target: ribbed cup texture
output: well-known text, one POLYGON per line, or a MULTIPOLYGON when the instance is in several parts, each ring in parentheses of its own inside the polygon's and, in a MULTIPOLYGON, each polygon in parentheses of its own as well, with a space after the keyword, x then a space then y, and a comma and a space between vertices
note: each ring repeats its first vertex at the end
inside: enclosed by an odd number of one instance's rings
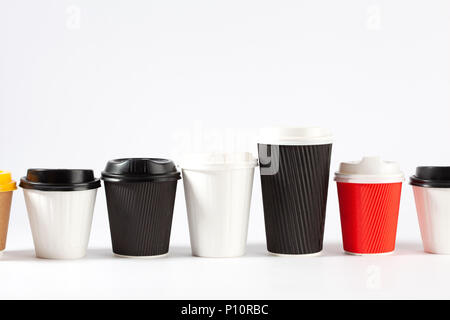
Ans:
POLYGON ((177 181, 155 182, 138 182, 134 183, 118 182, 105 182, 105 187, 112 242, 113 252, 120 255, 131 256, 148 256, 159 255, 167 253, 169 248, 170 236, 175 198, 177 181))
POLYGON ((261 174, 261 178, 265 223, 267 243, 267 248, 269 252, 281 254, 303 254, 316 253, 322 251, 329 177, 330 163, 332 144, 299 146, 270 146, 258 144, 260 158, 271 158, 279 164, 276 173, 268 175, 261 174), (267 147, 271 155, 263 154, 267 147))
POLYGON ((368 254, 386 253, 394 251, 402 184, 400 181, 399 183, 372 184, 342 183, 337 183, 338 192, 340 207, 340 211, 344 250, 351 253, 368 254))

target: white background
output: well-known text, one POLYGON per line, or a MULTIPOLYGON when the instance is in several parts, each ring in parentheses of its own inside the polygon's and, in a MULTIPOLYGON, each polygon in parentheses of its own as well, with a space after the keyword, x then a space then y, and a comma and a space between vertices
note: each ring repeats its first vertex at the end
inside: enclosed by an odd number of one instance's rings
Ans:
MULTIPOLYGON (((98 176, 109 158, 138 156, 178 158, 184 151, 250 151, 256 154, 256 136, 258 127, 280 125, 329 127, 335 135, 331 172, 335 172, 340 161, 358 159, 365 155, 380 155, 385 159, 398 161, 408 177, 418 165, 449 165, 450 105, 450 2, 445 0, 276 0, 206 0, 122 1, 0 0, 0 170, 10 170, 17 181, 31 167, 93 168, 98 176)), ((338 205, 335 185, 330 178, 324 255, 317 258, 274 258, 266 255, 262 203, 259 178, 256 173, 250 219, 248 256, 236 259, 203 259, 190 257, 189 238, 182 183, 178 187, 169 258, 149 261, 112 258, 104 190, 99 188, 88 256, 80 261, 50 261, 34 259, 32 239, 21 189, 14 193, 7 249, 0 263, 0 298, 448 298, 450 257, 423 254, 411 187, 404 184, 399 222, 396 254, 388 257, 350 257, 342 254, 338 205)))

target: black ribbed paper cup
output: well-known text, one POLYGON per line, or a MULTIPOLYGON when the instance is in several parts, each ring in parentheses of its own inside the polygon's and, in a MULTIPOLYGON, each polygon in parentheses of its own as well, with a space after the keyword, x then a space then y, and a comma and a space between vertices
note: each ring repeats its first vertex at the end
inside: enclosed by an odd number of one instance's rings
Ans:
POLYGON ((181 175, 170 160, 160 159, 131 159, 121 159, 110 161, 102 175, 105 187, 113 251, 117 255, 121 256, 134 257, 159 256, 168 253, 177 182, 181 175))
POLYGON ((330 135, 322 129, 314 128, 292 128, 290 129, 282 129, 277 139, 265 139, 265 141, 277 141, 281 144, 258 143, 258 149, 260 164, 262 192, 267 244, 268 251, 275 254, 313 254, 322 251, 329 180, 330 161, 332 147, 330 135), (288 135, 285 131, 287 130, 295 134, 288 135))

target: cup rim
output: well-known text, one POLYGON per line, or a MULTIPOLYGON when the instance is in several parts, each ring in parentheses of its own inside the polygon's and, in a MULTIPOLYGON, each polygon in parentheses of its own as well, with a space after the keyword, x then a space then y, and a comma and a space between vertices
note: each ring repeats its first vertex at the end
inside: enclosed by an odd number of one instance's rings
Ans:
POLYGON ((450 166, 420 166, 416 168, 416 173, 410 177, 410 184, 414 186, 436 188, 450 188, 450 180, 449 176, 450 172, 450 166))
POLYGON ((330 130, 322 127, 310 126, 303 127, 271 127, 261 128, 259 133, 258 144, 277 145, 297 146, 308 145, 325 145, 333 143, 333 136, 330 130))
POLYGON ((334 180, 339 183, 349 183, 370 184, 374 184, 395 183, 401 183, 405 181, 405 178, 403 174, 391 175, 357 175, 341 174, 337 172, 335 174, 334 180))
POLYGON ((24 189, 30 189, 44 191, 79 191, 95 189, 101 187, 101 183, 99 178, 95 178, 94 175, 93 170, 87 169, 55 169, 35 168, 28 169, 27 176, 22 177, 20 180, 19 186, 24 189), (35 174, 41 174, 45 175, 46 172, 48 175, 57 174, 65 175, 67 181, 59 182, 51 182, 39 181, 42 176, 36 176, 37 181, 32 181, 28 178, 35 174), (69 182, 72 180, 80 180, 80 174, 85 176, 81 179, 89 178, 89 180, 78 182, 69 182))
POLYGON ((177 169, 173 161, 169 159, 157 157, 130 157, 128 158, 123 158, 113 159, 108 161, 105 170, 102 171, 101 175, 101 179, 107 182, 122 182, 126 183, 141 182, 175 181, 181 179, 180 173, 177 169), (125 170, 120 166, 124 164, 125 166, 125 170), (139 167, 139 171, 135 169, 139 167))
POLYGON ((430 188, 441 188, 446 189, 450 188, 450 181, 446 180, 432 180, 420 179, 414 175, 410 177, 410 179, 409 184, 413 186, 419 187, 430 188))
POLYGON ((183 170, 209 171, 214 170, 251 169, 258 166, 258 159, 254 157, 252 153, 248 152, 223 152, 217 153, 211 152, 209 153, 192 153, 184 156, 184 160, 180 161, 179 167, 183 170))

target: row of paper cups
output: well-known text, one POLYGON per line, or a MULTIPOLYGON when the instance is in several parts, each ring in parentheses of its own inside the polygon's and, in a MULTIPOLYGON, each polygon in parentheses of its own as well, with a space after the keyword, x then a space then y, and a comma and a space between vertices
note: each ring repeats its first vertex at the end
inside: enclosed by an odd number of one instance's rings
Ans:
MULTIPOLYGON (((183 176, 184 187, 192 251, 193 255, 208 257, 230 257, 243 255, 245 251, 254 171, 259 162, 249 153, 205 154, 187 156, 180 162, 181 174, 173 162, 166 159, 144 158, 123 158, 109 161, 102 173, 105 188, 113 252, 117 255, 131 257, 159 256, 168 253, 177 182, 183 176)), ((332 143, 331 135, 327 130, 318 128, 277 128, 263 130, 258 150, 267 244, 268 251, 275 254, 286 255, 316 254, 322 251, 332 143)), ((21 179, 20 185, 23 189, 37 257, 62 259, 79 258, 85 255, 88 244, 97 189, 101 186, 100 179, 95 178, 92 170, 49 169, 29 169, 26 176, 21 179)), ((382 254, 394 251, 401 191, 404 177, 397 164, 372 157, 356 162, 343 162, 335 176, 338 188, 344 251, 355 254, 382 254)), ((411 177, 425 251, 437 253, 450 253, 450 167, 418 167, 416 174, 411 177)), ((16 186, 9 173, 0 171, 0 251, 5 247, 12 193, 16 186)))

